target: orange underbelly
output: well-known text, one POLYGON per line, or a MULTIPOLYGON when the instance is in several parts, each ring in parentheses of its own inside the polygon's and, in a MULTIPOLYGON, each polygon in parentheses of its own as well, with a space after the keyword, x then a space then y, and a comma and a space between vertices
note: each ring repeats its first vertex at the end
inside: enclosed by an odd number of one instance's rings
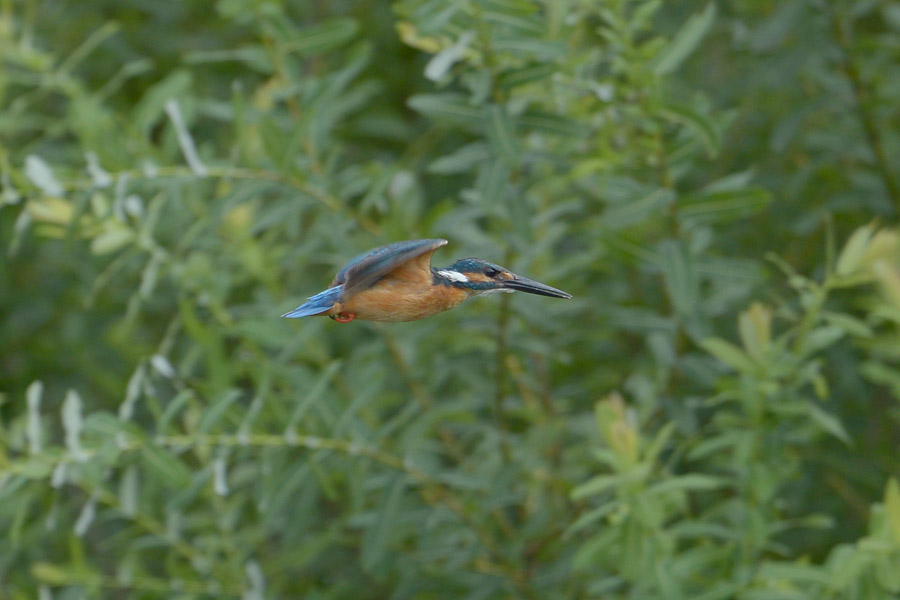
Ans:
POLYGON ((371 288, 358 293, 338 306, 334 312, 346 312, 354 314, 357 319, 394 322, 419 320, 454 307, 466 299, 467 294, 462 290, 448 286, 417 286, 401 280, 384 279, 371 288))

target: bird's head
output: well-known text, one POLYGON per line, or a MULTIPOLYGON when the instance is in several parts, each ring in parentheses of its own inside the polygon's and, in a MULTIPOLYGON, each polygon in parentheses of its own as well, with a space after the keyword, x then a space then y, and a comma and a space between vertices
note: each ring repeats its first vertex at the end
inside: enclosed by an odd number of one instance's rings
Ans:
POLYGON ((501 292, 510 292, 518 291, 545 296, 569 299, 571 295, 563 291, 530 279, 521 277, 498 265, 476 258, 466 258, 459 260, 445 268, 434 269, 435 278, 441 283, 466 290, 471 295, 480 295, 501 292))

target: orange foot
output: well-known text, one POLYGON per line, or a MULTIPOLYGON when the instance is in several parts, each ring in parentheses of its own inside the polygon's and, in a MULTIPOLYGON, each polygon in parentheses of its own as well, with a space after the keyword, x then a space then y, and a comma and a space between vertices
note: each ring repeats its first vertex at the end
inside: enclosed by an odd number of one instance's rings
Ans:
POLYGON ((347 312, 341 312, 334 315, 332 315, 332 319, 340 323, 348 323, 354 320, 356 316, 355 314, 347 312))

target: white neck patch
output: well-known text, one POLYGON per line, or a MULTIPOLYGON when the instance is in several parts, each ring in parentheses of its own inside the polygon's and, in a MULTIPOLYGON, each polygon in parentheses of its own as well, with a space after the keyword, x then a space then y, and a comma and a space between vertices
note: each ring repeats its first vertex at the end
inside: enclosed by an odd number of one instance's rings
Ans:
POLYGON ((438 270, 437 274, 447 279, 452 281, 464 283, 470 280, 463 274, 456 271, 448 270, 438 270))

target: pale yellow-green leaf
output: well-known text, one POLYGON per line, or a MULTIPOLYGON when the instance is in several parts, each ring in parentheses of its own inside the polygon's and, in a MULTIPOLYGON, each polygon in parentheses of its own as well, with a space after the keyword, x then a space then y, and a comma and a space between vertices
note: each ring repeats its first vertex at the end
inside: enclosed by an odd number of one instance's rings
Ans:
POLYGON ((874 225, 869 225, 857 229, 850 237, 846 243, 839 256, 835 269, 836 274, 840 276, 848 276, 853 274, 860 268, 863 257, 874 232, 874 225))
POLYGON ((896 544, 900 545, 900 484, 896 478, 891 478, 888 482, 885 495, 885 507, 890 535, 892 539, 896 544))
POLYGON ((772 309, 766 305, 758 302, 752 304, 750 308, 739 315, 738 321, 740 338, 745 349, 750 356, 758 361, 762 361, 768 352, 771 340, 771 331, 772 309))

